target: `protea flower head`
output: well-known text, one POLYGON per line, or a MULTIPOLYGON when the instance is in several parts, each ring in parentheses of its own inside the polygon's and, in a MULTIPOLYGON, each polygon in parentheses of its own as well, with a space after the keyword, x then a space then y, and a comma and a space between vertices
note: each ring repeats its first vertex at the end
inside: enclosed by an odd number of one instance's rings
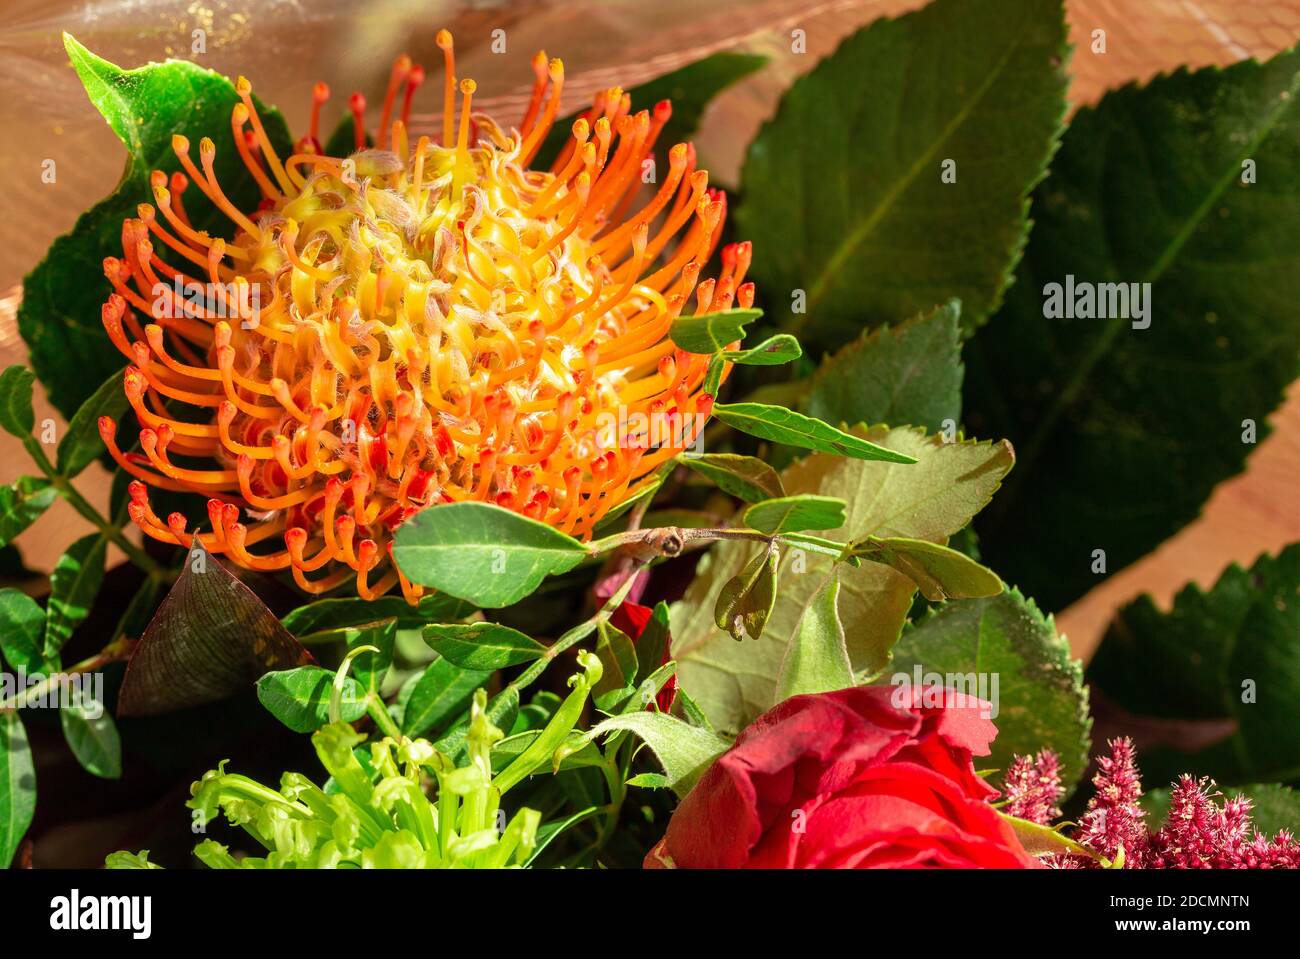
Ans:
POLYGON ((559 111, 564 66, 538 53, 531 101, 519 127, 508 131, 472 108, 475 83, 456 79, 452 37, 441 31, 445 76, 441 140, 407 135, 412 99, 425 74, 405 56, 394 63, 372 149, 366 149, 364 98, 351 97, 357 152, 346 158, 322 153, 318 114, 330 91, 315 87, 310 132, 286 159, 276 155, 243 77, 231 118, 235 145, 264 197, 255 211, 238 209, 214 176, 214 143, 173 139, 184 174, 153 173, 154 202, 122 225, 123 256, 104 261, 114 292, 102 310, 110 339, 129 360, 124 389, 141 425, 138 451, 121 449, 112 420, 100 420, 101 434, 120 466, 132 473, 130 516, 149 536, 187 546, 194 535, 179 512, 162 521, 150 507, 147 486, 206 494, 211 530, 200 535, 203 546, 247 568, 291 571, 301 588, 319 594, 354 578, 359 595, 372 599, 399 582, 409 602, 422 593, 390 563, 391 531, 423 506, 469 500, 491 502, 585 538, 607 512, 653 483, 657 468, 695 441, 711 410, 712 396, 702 390, 709 358, 677 350, 667 333, 693 295, 697 312, 752 304, 748 243, 725 247, 717 280, 696 281, 719 242, 726 206, 687 144, 674 145, 654 195, 636 209, 643 168, 672 109, 667 101, 636 113, 619 88, 598 93, 549 171, 529 169, 559 111), (183 194, 196 188, 232 221, 237 231, 229 243, 196 230, 186 215, 183 194), (681 427, 652 436, 657 420, 681 427))

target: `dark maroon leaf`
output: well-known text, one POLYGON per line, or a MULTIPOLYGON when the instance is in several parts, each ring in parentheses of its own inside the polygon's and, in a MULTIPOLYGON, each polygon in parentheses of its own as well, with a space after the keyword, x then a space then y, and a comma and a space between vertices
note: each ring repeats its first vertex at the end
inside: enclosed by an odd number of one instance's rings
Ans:
POLYGON ((248 689, 263 673, 314 663, 310 654, 278 620, 265 604, 195 540, 186 559, 184 569, 157 611, 129 661, 119 696, 117 716, 153 715, 218 700, 248 689))

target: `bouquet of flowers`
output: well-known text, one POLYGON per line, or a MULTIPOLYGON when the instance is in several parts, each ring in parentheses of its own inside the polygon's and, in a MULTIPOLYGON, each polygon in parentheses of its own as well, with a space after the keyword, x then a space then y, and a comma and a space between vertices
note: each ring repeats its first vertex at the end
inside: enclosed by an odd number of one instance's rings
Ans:
MULTIPOLYGON (((736 188, 715 186, 691 140, 711 97, 764 66, 764 56, 721 51, 636 87, 569 102, 564 62, 539 51, 521 115, 482 112, 447 29, 433 34, 439 60, 396 59, 385 88, 340 99, 318 82, 306 128, 293 131, 253 87, 178 59, 125 70, 64 35, 70 64, 128 153, 122 183, 60 239, 25 280, 18 322, 31 359, 0 374, 0 425, 21 442, 33 465, 0 486, 0 538, 11 584, 0 591, 0 863, 41 863, 41 838, 24 840, 42 797, 27 731, 52 715, 83 770, 105 780, 203 767, 185 813, 137 827, 106 860, 113 868, 630 867, 1295 868, 1300 758, 1300 544, 1226 572, 1211 590, 1188 586, 1168 611, 1144 597, 1118 611, 1086 672, 1049 616, 1192 521, 1214 485, 1240 471, 1300 367, 1300 53, 1158 76, 1067 116, 1068 32, 1061 0, 937 0, 913 12, 867 24, 792 84, 751 144, 736 188), (66 547, 47 582, 27 575, 13 542, 60 498, 96 530, 66 547), (75 481, 96 460, 115 477, 103 512, 75 481), (37 381, 68 425, 33 412, 37 381)), ((1074 57, 1106 52, 1102 32, 1074 57)))

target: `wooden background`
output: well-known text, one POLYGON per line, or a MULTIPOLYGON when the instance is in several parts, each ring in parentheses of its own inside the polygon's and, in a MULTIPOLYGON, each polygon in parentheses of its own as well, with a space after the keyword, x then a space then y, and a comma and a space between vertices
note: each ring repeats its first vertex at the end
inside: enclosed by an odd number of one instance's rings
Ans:
MULTIPOLYGON (((629 86, 719 49, 759 51, 773 57, 769 67, 712 103, 696 143, 718 182, 734 185, 746 145, 790 82, 862 23, 922 6, 924 0, 576 0, 461 4, 388 0, 382 2, 240 3, 165 0, 139 5, 99 5, 63 0, 6 0, 0 18, 0 167, 4 213, 0 218, 0 292, 0 365, 24 361, 26 351, 13 325, 21 277, 37 263, 53 238, 69 229, 80 211, 111 191, 121 170, 123 150, 86 101, 61 49, 60 34, 66 28, 98 53, 125 65, 183 55, 232 76, 247 73, 262 97, 283 107, 293 130, 303 129, 313 81, 326 76, 335 90, 335 112, 350 89, 381 90, 389 62, 404 49, 426 64, 438 64, 432 36, 437 27, 449 24, 460 38, 460 73, 476 77, 484 109, 517 110, 527 96, 530 52, 541 46, 566 59, 566 103, 577 106, 594 89, 615 83, 629 86), (508 57, 490 55, 484 41, 493 27, 507 29, 508 57), (795 27, 807 32, 807 54, 791 54, 788 35, 795 27), (41 184, 41 163, 51 157, 59 164, 56 183, 41 184), (193 53, 195 30, 201 28, 204 50, 193 53)), ((1089 656, 1115 607, 1141 592, 1151 592, 1162 605, 1188 580, 1209 586, 1229 562, 1245 563, 1300 539, 1300 386, 1292 386, 1286 405, 1273 417, 1274 434, 1256 449, 1244 474, 1220 485, 1200 518, 1147 558, 1113 576, 1057 618, 1079 656, 1089 656)), ((1300 0, 1067 0, 1073 43, 1071 102, 1076 106, 1093 102, 1109 88, 1187 64, 1200 66, 1274 54, 1300 40, 1300 0), (1106 30, 1106 53, 1092 54, 1089 40, 1096 29, 1106 30)), ((30 566, 47 571, 63 546, 86 531, 85 523, 61 502, 18 541, 30 566)), ((10 481, 30 468, 16 440, 0 438, 0 481, 10 481)), ((110 477, 96 465, 77 481, 92 501, 104 505, 110 477)), ((416 125, 432 129, 437 114, 417 112, 416 125)), ((54 412, 38 397, 38 420, 54 412)))

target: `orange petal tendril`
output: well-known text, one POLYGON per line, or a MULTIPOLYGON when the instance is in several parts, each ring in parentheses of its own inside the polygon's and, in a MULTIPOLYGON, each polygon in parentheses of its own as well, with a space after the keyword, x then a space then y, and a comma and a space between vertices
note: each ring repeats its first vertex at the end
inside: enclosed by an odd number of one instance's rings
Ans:
POLYGON ((529 168, 559 112, 564 66, 540 53, 532 60, 536 82, 521 128, 507 132, 471 107, 475 84, 455 77, 452 37, 441 30, 436 41, 445 58, 442 142, 407 137, 411 102, 426 73, 404 56, 393 65, 373 149, 365 149, 364 97, 350 97, 359 151, 347 158, 323 155, 318 115, 331 92, 323 83, 313 89, 310 130, 288 158, 278 156, 259 118, 248 81, 240 77, 231 121, 237 150, 264 197, 256 210, 236 209, 215 178, 213 141, 173 140, 184 174, 153 173, 154 202, 122 225, 122 255, 103 264, 114 289, 102 311, 111 342, 129 360, 123 387, 141 425, 138 451, 123 451, 112 419, 101 419, 100 432, 117 463, 132 475, 130 515, 148 536, 187 547, 195 534, 181 514, 155 515, 147 487, 207 496, 210 531, 198 534, 205 548, 251 570, 290 571, 301 588, 315 595, 351 583, 368 600, 398 586, 411 604, 425 591, 397 571, 390 554, 395 527, 426 505, 476 500, 497 504, 586 540, 604 515, 654 482, 656 469, 696 441, 714 401, 702 388, 710 358, 676 349, 668 328, 693 298, 696 313, 752 304, 748 242, 725 246, 720 276, 696 283, 721 236, 726 204, 686 143, 671 147, 660 183, 634 213, 644 165, 671 110, 667 101, 635 114, 621 89, 603 90, 577 121, 550 172, 529 168), (228 243, 192 227, 181 198, 196 189, 236 225, 228 243))

